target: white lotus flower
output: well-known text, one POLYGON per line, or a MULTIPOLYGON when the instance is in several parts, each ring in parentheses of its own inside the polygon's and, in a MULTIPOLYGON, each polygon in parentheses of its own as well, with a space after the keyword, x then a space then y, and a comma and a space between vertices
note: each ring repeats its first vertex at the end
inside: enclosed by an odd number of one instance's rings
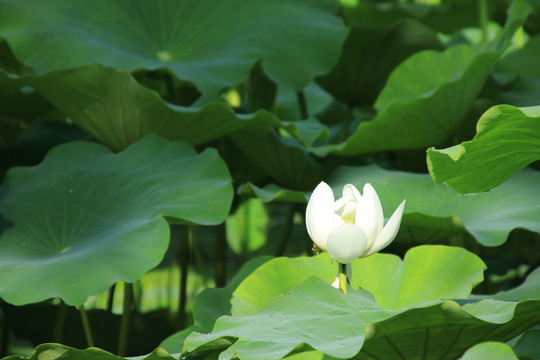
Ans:
POLYGON ((357 258, 369 256, 383 249, 393 241, 399 229, 405 205, 405 199, 397 208, 383 228, 384 219, 382 207, 377 193, 369 183, 364 186, 362 196, 354 185, 348 184, 344 186, 341 198, 335 201, 332 189, 322 181, 314 190, 308 203, 306 211, 306 224, 308 233, 315 244, 321 249, 329 252, 330 257, 342 264, 346 264, 357 258))

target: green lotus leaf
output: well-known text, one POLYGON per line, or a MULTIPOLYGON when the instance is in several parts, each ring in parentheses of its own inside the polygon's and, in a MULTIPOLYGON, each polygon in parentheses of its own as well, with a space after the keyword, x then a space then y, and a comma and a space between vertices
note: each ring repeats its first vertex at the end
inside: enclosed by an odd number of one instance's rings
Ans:
POLYGON ((435 182, 439 184, 444 182, 460 193, 475 193, 485 191, 500 185, 515 173, 532 162, 540 159, 540 107, 526 108, 519 109, 509 105, 499 105, 493 107, 483 114, 477 125, 477 133, 473 140, 445 149, 428 149, 427 156, 428 168, 435 182))
POLYGON ((484 342, 474 346, 465 352, 461 358, 461 360, 475 360, 479 359, 502 360, 519 360, 516 355, 509 346, 503 343, 499 342, 484 342))
MULTIPOLYGON (((43 359, 52 360, 68 359, 79 360, 125 360, 126 358, 114 355, 98 348, 89 348, 84 350, 80 350, 59 344, 42 344, 37 346, 33 353, 28 357, 16 355, 2 359, 9 360, 39 360, 43 359)), ((135 358, 131 357, 128 359, 147 360, 173 360, 177 359, 176 354, 173 356, 163 349, 159 348, 148 355, 135 358)))
POLYGON ((129 71, 142 68, 148 69, 169 68, 180 78, 193 82, 202 92, 215 94, 224 87, 242 82, 258 59, 262 59, 264 69, 271 79, 281 84, 301 89, 307 85, 314 76, 328 71, 337 60, 346 31, 341 19, 335 16, 336 4, 329 0, 299 1, 280 0, 255 2, 235 0, 216 3, 211 0, 169 1, 133 3, 129 0, 106 2, 69 1, 55 0, 44 2, 32 0, 17 1, 3 0, 1 6, 3 10, 0 15, 0 37, 4 37, 19 60, 40 72, 55 68, 68 68, 97 63, 129 71))
POLYGON ((520 359, 527 360, 534 360, 540 358, 540 349, 538 345, 540 341, 540 330, 531 330, 523 334, 516 342, 513 347, 514 352, 519 355, 520 359))
POLYGON ((294 139, 286 139, 279 134, 275 129, 270 128, 265 131, 256 130, 252 128, 234 132, 229 135, 235 146, 240 149, 243 153, 262 174, 269 176, 280 186, 294 190, 301 190, 312 189, 323 176, 328 172, 318 161, 315 157, 308 153, 303 145, 298 141, 294 139))
POLYGON ((82 304, 88 296, 102 292, 118 280, 133 282, 161 261, 169 243, 169 228, 164 216, 175 222, 202 224, 215 224, 225 221, 233 196, 230 176, 226 166, 213 149, 209 149, 200 154, 184 143, 167 141, 157 136, 148 136, 117 154, 96 143, 74 142, 54 147, 40 164, 34 167, 10 169, 0 191, 4 194, 0 201, 0 211, 4 219, 13 223, 13 227, 3 232, 0 239, 0 296, 7 302, 18 305, 36 302, 60 296, 68 305, 82 304))
POLYGON ((324 354, 324 353, 318 351, 312 350, 314 351, 308 350, 307 351, 297 352, 299 353, 294 353, 287 355, 286 359, 289 360, 335 360, 335 358, 324 354))
POLYGON ((4 81, 21 86, 26 85, 35 88, 76 124, 102 143, 117 151, 123 149, 148 134, 156 134, 171 140, 180 140, 196 146, 245 127, 259 128, 281 125, 277 117, 263 110, 251 115, 237 115, 227 104, 220 102, 209 103, 200 108, 189 108, 171 105, 163 101, 155 91, 146 88, 140 84, 127 72, 104 66, 94 64, 70 69, 56 69, 38 76, 26 75, 4 81))
POLYGON ((507 25, 498 38, 488 46, 478 49, 464 45, 452 47, 443 52, 437 52, 429 50, 416 53, 401 63, 390 76, 386 85, 374 105, 378 111, 376 118, 370 121, 363 121, 345 142, 339 145, 330 147, 333 153, 349 155, 385 150, 421 148, 442 143, 448 139, 460 125, 472 104, 476 99, 487 78, 513 33, 525 20, 530 11, 530 6, 517 1, 510 10, 507 25))
MULTIPOLYGON (((444 298, 459 298, 468 297, 473 287, 483 280, 483 273, 485 266, 479 258, 463 249, 444 246, 434 246, 426 245, 412 248, 407 253, 403 261, 397 256, 388 254, 376 254, 369 257, 353 261, 351 287, 368 290, 381 308, 397 309, 417 303, 444 298)), ((233 316, 251 315, 265 308, 272 297, 285 293, 293 286, 314 275, 328 282, 333 281, 337 273, 337 264, 330 259, 326 252, 315 257, 285 258, 276 258, 262 265, 243 281, 236 289, 231 300, 233 316)))
POLYGON ((501 292, 495 295, 489 297, 493 298, 497 300, 508 301, 517 301, 527 299, 540 299, 540 268, 538 268, 530 273, 527 277, 524 283, 517 287, 513 289, 506 291, 501 292))
POLYGON ((297 121, 282 121, 282 127, 297 140, 301 141, 304 146, 309 150, 310 150, 313 145, 316 141, 327 142, 329 135, 329 131, 327 127, 323 124, 319 122, 316 118, 310 117, 309 119, 297 121))
POLYGON ((239 185, 238 192, 239 195, 249 196, 253 196, 258 198, 266 203, 271 202, 283 202, 306 203, 308 199, 305 193, 300 191, 294 191, 283 188, 275 184, 269 184, 263 187, 259 187, 251 183, 247 183, 240 186, 239 185))
POLYGON ((536 78, 540 78, 540 70, 534 60, 540 56, 540 35, 537 34, 531 37, 527 43, 521 48, 509 54, 502 59, 498 65, 497 63, 496 71, 507 74, 518 74, 523 77, 536 78))
POLYGON ((384 86, 390 74, 400 63, 413 54, 426 49, 443 50, 444 46, 431 29, 413 20, 405 20, 389 27, 380 29, 367 28, 354 26, 350 28, 349 34, 344 44, 340 59, 334 68, 327 74, 316 79, 318 83, 337 99, 351 106, 372 105, 384 86))
MULTIPOLYGON (((390 215, 405 198, 407 202, 399 236, 414 238, 428 233, 430 227, 435 236, 437 231, 467 231, 480 243, 487 246, 496 246, 504 243, 512 229, 523 228, 540 233, 540 211, 537 200, 539 192, 540 172, 524 169, 517 173, 503 184, 489 192, 466 196, 460 195, 446 185, 434 185, 430 175, 386 170, 374 165, 364 167, 341 167, 332 173, 328 180, 336 195, 341 192, 344 185, 350 183, 361 189, 365 183, 371 183, 378 193, 386 216, 390 215), (415 228, 419 223, 422 227, 419 235, 415 233, 415 228), (446 226, 441 230, 440 225, 446 226), (408 223, 412 217, 412 223, 408 223)), ((419 238, 418 241, 429 241, 429 238, 423 239, 419 238)))
POLYGON ((501 94, 499 98, 499 102, 503 104, 509 104, 518 107, 522 107, 537 106, 539 102, 538 100, 540 97, 540 78, 533 78, 525 77, 519 79, 512 89, 508 91, 501 94))
POLYGON ((311 277, 291 289, 288 294, 271 299, 265 310, 249 316, 226 316, 218 319, 212 332, 208 334, 194 333, 186 339, 186 348, 189 353, 213 346, 215 350, 222 341, 220 359, 230 359, 234 357, 245 359, 274 359, 283 358, 292 351, 307 350, 316 350, 336 358, 345 359, 353 358, 360 359, 455 359, 472 346, 485 341, 496 341, 505 342, 540 321, 540 301, 526 301, 511 303, 488 300, 476 301, 468 300, 461 306, 453 300, 440 300, 417 304, 398 310, 389 310, 378 307, 369 291, 351 289, 346 295, 329 285, 326 281, 311 277), (225 338, 228 342, 238 339, 231 347, 222 343, 225 338))
POLYGON ((438 52, 427 50, 413 55, 399 65, 391 75, 375 105, 379 112, 374 120, 362 122, 341 147, 337 147, 333 152, 346 155, 365 153, 384 150, 419 148, 444 142, 461 123, 480 91, 499 55, 495 52, 477 52, 471 47, 462 45, 450 48, 444 52, 438 52))

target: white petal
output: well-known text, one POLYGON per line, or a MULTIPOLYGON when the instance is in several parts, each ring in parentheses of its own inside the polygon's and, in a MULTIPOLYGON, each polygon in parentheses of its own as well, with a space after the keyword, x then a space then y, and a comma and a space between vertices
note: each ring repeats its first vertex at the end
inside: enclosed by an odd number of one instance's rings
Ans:
POLYGON ((342 193, 343 197, 348 197, 357 200, 361 198, 361 196, 358 190, 355 186, 351 184, 348 184, 344 186, 342 193))
POLYGON ((345 223, 333 230, 328 236, 327 243, 328 252, 331 258, 342 264, 346 264, 359 257, 363 254, 366 249, 367 243, 367 237, 363 230, 354 224, 345 223))
POLYGON ((356 203, 358 198, 359 200, 360 195, 357 189, 352 184, 348 184, 343 187, 342 193, 342 197, 336 201, 335 206, 335 211, 339 216, 347 218, 354 218, 356 211, 356 203))
POLYGON ((381 250, 387 246, 393 241, 399 230, 400 225, 404 209, 405 203, 405 199, 398 207, 393 214, 379 235, 374 245, 364 256, 368 256, 377 252, 381 250))
POLYGON ((374 188, 368 183, 363 188, 364 193, 361 200, 358 204, 356 214, 356 224, 363 229, 366 234, 368 239, 367 248, 370 249, 374 244, 383 228, 383 210, 378 196, 374 188))
POLYGON ((351 198, 346 197, 342 197, 335 201, 334 208, 335 213, 339 215, 340 216, 342 216, 345 211, 346 211, 345 208, 347 204, 351 201, 351 198))
POLYGON ((334 288, 339 289, 339 272, 338 274, 332 284, 331 284, 334 288))
POLYGON ((326 183, 321 182, 314 190, 311 196, 306 209, 306 225, 309 236, 318 247, 323 250, 327 250, 326 241, 327 243, 327 237, 334 228, 334 220, 335 216, 334 211, 334 198, 332 190, 326 183))

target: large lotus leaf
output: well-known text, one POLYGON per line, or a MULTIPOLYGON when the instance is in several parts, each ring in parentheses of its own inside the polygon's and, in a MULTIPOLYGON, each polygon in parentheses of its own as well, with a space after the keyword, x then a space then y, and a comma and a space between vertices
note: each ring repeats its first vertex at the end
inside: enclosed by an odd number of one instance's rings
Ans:
MULTIPOLYGON (((71 359, 76 360, 125 360, 126 358, 114 355, 98 348, 89 348, 84 350, 80 350, 59 344, 42 344, 37 347, 31 355, 27 357, 15 355, 3 358, 5 360, 40 360, 44 359, 51 360, 71 359)), ((137 357, 138 360, 174 360, 178 358, 175 353, 175 357, 159 347, 150 354, 146 356, 137 357)), ((130 357, 133 360, 136 358, 130 357)))
POLYGON ((499 56, 497 52, 475 52, 473 48, 463 45, 450 48, 444 52, 426 51, 415 54, 400 64, 391 75, 376 104, 379 113, 374 120, 363 122, 342 146, 336 148, 334 152, 347 155, 394 149, 407 149, 424 147, 444 142, 458 128, 481 89, 492 68, 499 56))
POLYGON ((373 104, 386 82, 388 77, 395 67, 412 54, 425 49, 441 50, 445 48, 432 30, 414 20, 406 20, 388 28, 374 29, 351 26, 338 63, 328 74, 317 78, 317 82, 337 99, 352 106, 373 104))
POLYGON ((349 155, 385 150, 419 148, 438 144, 447 140, 459 126, 465 117, 470 107, 477 97, 493 67, 508 41, 509 36, 523 23, 531 8, 524 4, 515 2, 509 15, 507 26, 496 41, 482 49, 477 49, 464 45, 452 47, 443 52, 427 50, 413 55, 399 65, 389 78, 375 105, 378 111, 377 117, 371 121, 364 121, 344 143, 330 148, 334 153, 349 155))
POLYGON ((540 159, 540 107, 519 109, 508 105, 498 105, 490 109, 482 115, 477 125, 477 133, 473 140, 445 149, 429 149, 427 153, 427 162, 430 173, 437 184, 445 183, 460 193, 473 193, 485 191, 498 186, 522 168, 535 161, 540 159))
POLYGON ((300 1, 254 1, 236 0, 216 2, 211 0, 136 2, 125 0, 97 2, 52 0, 46 2, 31 0, 3 0, 0 4, 0 36, 6 39, 18 59, 39 71, 55 68, 67 68, 93 63, 99 63, 125 70, 169 68, 180 78, 191 81, 203 92, 217 93, 221 88, 241 82, 258 59, 262 59, 265 71, 276 82, 299 89, 303 88, 314 76, 328 71, 337 60, 346 32, 341 20, 335 15, 336 3, 328 0, 300 1))
POLYGON ((148 136, 117 154, 96 143, 74 142, 58 146, 52 149, 40 165, 29 168, 13 168, 8 171, 6 180, 1 189, 4 194, 0 201, 0 210, 4 219, 14 223, 13 228, 6 230, 0 238, 0 296, 6 301, 17 305, 41 301, 53 297, 61 297, 69 305, 82 304, 88 296, 104 291, 118 280, 133 282, 161 261, 169 243, 169 229, 164 217, 189 223, 216 224, 225 220, 233 195, 230 176, 226 167, 215 150, 209 149, 199 155, 189 146, 180 142, 169 142, 156 136, 148 136))
POLYGON ((468 350, 462 355, 464 356, 459 359, 464 360, 475 360, 479 359, 502 360, 519 360, 519 359, 509 346, 503 343, 499 342, 484 342, 474 346, 468 350))
MULTIPOLYGON (((483 280, 483 271, 486 267, 479 258, 463 249, 444 246, 432 246, 426 245, 412 248, 407 253, 403 261, 397 256, 388 254, 376 254, 366 258, 356 260, 352 262, 352 276, 351 287, 356 288, 360 287, 372 293, 378 305, 384 308, 397 309, 417 303, 444 298, 460 298, 469 296, 473 287, 483 280)), ((250 315, 265 308, 269 300, 276 295, 284 294, 293 286, 313 275, 332 283, 337 273, 337 263, 333 262, 326 253, 314 257, 277 258, 265 263, 244 280, 234 291, 232 301, 232 314, 238 316, 250 315)))
POLYGON ((329 285, 326 281, 310 278, 290 290, 289 294, 273 298, 265 310, 249 316, 226 316, 218 319, 211 334, 194 333, 186 339, 186 350, 191 352, 210 347, 227 349, 220 354, 220 359, 230 359, 236 356, 243 359, 273 359, 282 358, 294 349, 295 352, 314 349, 337 358, 346 359, 353 357, 357 359, 455 359, 473 345, 486 341, 507 341, 540 321, 540 301, 524 301, 517 303, 508 303, 491 300, 465 301, 463 307, 453 300, 441 300, 418 304, 398 310, 387 310, 379 308, 367 290, 351 290, 345 294, 329 285), (231 341, 239 338, 230 348, 223 340, 231 341))
POLYGON ((400 231, 405 237, 415 237, 415 226, 422 225, 420 235, 430 228, 435 232, 442 225, 449 227, 445 230, 461 231, 465 229, 480 243, 487 246, 496 246, 505 242, 510 232, 516 228, 523 228, 540 233, 540 208, 538 204, 540 172, 525 169, 517 173, 502 185, 489 192, 466 196, 460 195, 446 185, 435 185, 429 175, 387 170, 373 165, 365 167, 341 167, 332 173, 328 181, 333 188, 335 194, 339 194, 345 184, 350 183, 361 189, 365 183, 371 183, 378 193, 382 203, 385 214, 388 218, 401 202, 406 199, 405 213, 400 231))
POLYGON ((252 115, 236 115, 228 105, 219 102, 209 103, 200 108, 188 108, 171 105, 163 101, 156 92, 143 87, 128 72, 94 64, 70 69, 57 69, 38 76, 25 75, 18 78, 14 78, 4 81, 18 86, 29 85, 39 91, 75 123, 102 143, 115 150, 121 150, 145 135, 156 134, 171 140, 180 140, 196 146, 247 126, 276 126, 280 124, 276 116, 262 110, 252 115))
POLYGON ((426 51, 415 54, 403 62, 392 74, 377 101, 376 106, 379 112, 374 120, 362 122, 352 135, 340 146, 333 150, 336 153, 347 155, 365 153, 383 150, 419 148, 440 143, 446 140, 460 125, 471 105, 476 98, 499 55, 495 52, 476 52, 470 47, 464 45, 451 48, 444 52, 426 51))

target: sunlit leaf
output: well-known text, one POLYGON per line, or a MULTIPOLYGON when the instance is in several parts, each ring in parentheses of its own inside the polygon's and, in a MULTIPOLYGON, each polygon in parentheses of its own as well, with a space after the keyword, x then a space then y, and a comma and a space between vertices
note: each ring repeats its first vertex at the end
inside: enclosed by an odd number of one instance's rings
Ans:
POLYGON ((518 358, 509 346, 503 343, 499 342, 484 342, 474 346, 465 352, 465 354, 459 359, 464 360, 475 360, 479 359, 502 360, 518 360, 518 358))
POLYGON ((232 199, 232 185, 226 166, 214 150, 209 149, 199 155, 188 145, 178 142, 170 142, 155 136, 145 138, 116 155, 103 146, 95 143, 74 142, 54 147, 39 166, 28 168, 14 168, 9 171, 1 190, 4 195, 0 201, 0 210, 4 219, 13 223, 13 228, 4 231, 0 238, 0 295, 5 301, 18 305, 36 302, 55 297, 62 297, 66 303, 74 305, 83 303, 88 296, 102 292, 118 280, 133 282, 161 261, 169 243, 169 229, 164 217, 176 222, 203 224, 218 224, 226 218, 232 199))
POLYGON ((442 53, 428 50, 413 55, 399 65, 391 75, 375 104, 378 111, 376 118, 370 121, 363 121, 345 142, 339 145, 327 147, 334 153, 348 155, 374 152, 384 150, 409 149, 437 145, 447 140, 459 126, 465 117, 470 107, 477 97, 493 67, 515 31, 525 20, 530 10, 529 6, 517 1, 509 12, 507 25, 498 38, 488 46, 478 49, 464 45, 452 47, 442 53))
POLYGON ((386 28, 376 29, 351 26, 347 39, 344 44, 339 62, 328 74, 317 78, 317 82, 337 99, 351 106, 366 105, 373 104, 386 82, 391 72, 406 58, 419 51, 428 49, 441 50, 445 48, 432 30, 414 20, 407 20, 386 28))
POLYGON ((407 359, 411 358, 436 359, 455 359, 473 345, 486 341, 506 341, 540 321, 540 301, 524 301, 517 303, 510 303, 486 300, 458 302, 450 300, 441 300, 418 304, 398 310, 386 310, 378 307, 367 290, 351 290, 345 294, 329 285, 325 280, 310 278, 290 290, 288 294, 271 299, 265 310, 249 316, 220 317, 211 334, 191 334, 186 341, 186 349, 191 352, 214 344, 221 339, 239 339, 219 355, 221 359, 230 359, 235 356, 245 359, 280 359, 299 346, 309 350, 314 349, 337 358, 348 359, 353 357, 359 359, 407 359))
POLYGON ((427 155, 428 168, 436 184, 444 182, 460 193, 475 193, 485 191, 498 186, 522 168, 535 161, 540 159, 540 107, 519 109, 508 105, 500 105, 492 108, 482 115, 477 125, 477 133, 473 140, 445 149, 429 149, 427 155))
POLYGON ((390 77, 375 105, 379 112, 375 119, 363 122, 340 148, 333 151, 340 154, 357 154, 392 149, 405 149, 425 147, 443 142, 457 129, 482 87, 489 73, 499 56, 497 52, 476 52, 473 48, 464 45, 451 48, 444 52, 426 51, 415 54, 400 64, 390 77))
MULTIPOLYGON (((475 285, 482 281, 485 266, 479 258, 463 249, 441 246, 421 246, 410 249, 403 260, 394 255, 384 254, 376 254, 366 258, 352 261, 352 287, 365 289, 373 295, 378 305, 384 308, 396 309, 421 302, 444 298, 458 298, 467 297, 475 285)), ((277 258, 266 263, 257 269, 241 283, 233 293, 232 304, 232 314, 238 316, 251 315, 265 308, 271 298, 280 294, 284 294, 293 286, 314 275, 331 283, 337 274, 337 264, 325 253, 315 257, 277 258)))

